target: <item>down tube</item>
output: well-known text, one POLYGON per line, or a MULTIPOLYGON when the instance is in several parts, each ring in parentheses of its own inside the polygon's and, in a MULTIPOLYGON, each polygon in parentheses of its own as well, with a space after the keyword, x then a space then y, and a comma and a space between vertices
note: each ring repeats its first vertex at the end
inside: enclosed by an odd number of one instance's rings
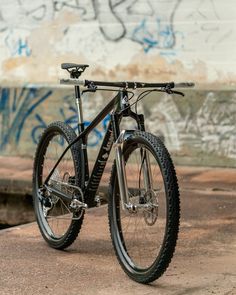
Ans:
POLYGON ((95 196, 106 165, 113 143, 113 132, 112 123, 110 120, 107 131, 105 135, 98 155, 91 174, 85 193, 85 199, 88 206, 91 207, 95 205, 95 196))

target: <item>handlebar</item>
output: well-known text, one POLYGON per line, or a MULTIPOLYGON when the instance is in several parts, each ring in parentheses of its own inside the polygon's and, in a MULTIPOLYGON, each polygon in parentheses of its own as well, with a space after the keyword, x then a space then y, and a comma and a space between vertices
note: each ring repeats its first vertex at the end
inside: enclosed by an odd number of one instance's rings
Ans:
POLYGON ((67 79, 61 79, 59 83, 64 84, 81 85, 90 88, 96 88, 97 86, 110 87, 114 87, 127 89, 148 88, 161 88, 165 89, 182 88, 193 87, 195 84, 191 82, 186 82, 176 83, 172 82, 160 83, 154 83, 134 82, 115 82, 97 81, 85 80, 81 80, 74 78, 75 79, 71 78, 67 79))
POLYGON ((166 88, 164 87, 173 88, 174 86, 174 82, 160 83, 153 83, 135 82, 129 82, 131 81, 123 82, 113 82, 97 81, 93 81, 85 80, 85 85, 83 86, 89 86, 87 87, 94 86, 95 86, 114 87, 128 89, 147 88, 166 88))

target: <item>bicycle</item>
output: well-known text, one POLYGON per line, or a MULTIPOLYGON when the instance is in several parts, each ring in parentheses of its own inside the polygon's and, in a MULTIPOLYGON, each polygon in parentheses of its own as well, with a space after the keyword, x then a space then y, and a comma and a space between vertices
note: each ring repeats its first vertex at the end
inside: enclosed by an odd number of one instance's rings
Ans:
POLYGON ((71 245, 79 234, 83 221, 86 208, 96 205, 97 200, 96 193, 113 144, 115 152, 115 159, 111 171, 108 202, 108 211, 110 234, 117 258, 122 268, 131 279, 141 283, 149 283, 160 277, 166 270, 172 258, 175 248, 179 230, 180 208, 180 202, 178 184, 174 166, 170 156, 162 141, 157 137, 145 131, 144 116, 137 113, 137 103, 151 92, 164 92, 168 94, 185 95, 181 92, 174 90, 175 87, 192 87, 194 83, 173 83, 114 82, 83 80, 79 80, 80 76, 89 65, 65 63, 60 66, 71 74, 69 79, 61 79, 61 83, 75 85, 75 98, 78 114, 78 136, 69 125, 59 121, 51 123, 45 130, 42 135, 36 150, 33 172, 33 190, 34 208, 38 225, 44 239, 52 248, 63 249, 71 245), (87 92, 95 93, 101 91, 116 91, 116 94, 91 122, 85 129, 83 120, 82 95, 87 92), (89 133, 110 113, 110 121, 91 173, 89 171, 89 165, 87 151, 87 140, 89 133), (138 126, 133 130, 120 130, 120 123, 124 117, 131 117, 138 126), (144 89, 132 102, 135 89, 144 89), (131 109, 135 105, 135 112, 131 109))

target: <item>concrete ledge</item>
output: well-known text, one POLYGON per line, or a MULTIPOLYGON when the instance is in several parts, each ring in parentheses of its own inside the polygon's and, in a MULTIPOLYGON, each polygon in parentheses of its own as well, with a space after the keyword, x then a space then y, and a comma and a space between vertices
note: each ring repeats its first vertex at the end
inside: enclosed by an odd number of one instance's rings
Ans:
MULTIPOLYGON (((15 225, 33 221, 34 219, 34 213, 32 207, 32 170, 33 160, 28 158, 16 157, 0 157, 0 223, 5 224, 15 225)), ((181 194, 186 193, 190 194, 195 193, 199 193, 206 196, 206 197, 214 193, 214 195, 221 195, 223 191, 225 195, 236 195, 236 169, 224 168, 194 167, 177 166, 176 169, 181 194)), ((107 200, 108 186, 110 174, 111 163, 108 163, 100 185, 98 194, 101 196, 102 200, 107 200)))
MULTIPOLYGON (((232 168, 207 167, 185 166, 176 166, 176 170, 179 182, 180 189, 197 189, 204 190, 208 189, 217 190, 236 190, 236 169, 232 168)), ((31 194, 32 186, 32 175, 33 159, 21 157, 10 157, 0 156, 0 192, 9 193, 16 193, 31 194)), ((108 162, 101 183, 102 190, 104 193, 104 187, 107 187, 112 163, 108 162)))

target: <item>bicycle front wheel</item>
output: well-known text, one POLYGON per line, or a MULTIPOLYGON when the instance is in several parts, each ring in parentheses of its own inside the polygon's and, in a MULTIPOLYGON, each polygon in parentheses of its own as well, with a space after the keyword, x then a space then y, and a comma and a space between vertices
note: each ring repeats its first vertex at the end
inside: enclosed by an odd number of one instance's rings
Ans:
POLYGON ((48 189, 45 189, 44 182, 46 178, 67 146, 76 138, 76 134, 70 126, 62 122, 54 122, 48 126, 42 135, 36 151, 33 173, 33 192, 34 208, 38 225, 43 237, 52 248, 63 249, 71 245, 76 238, 81 228, 85 211, 72 211, 71 202, 73 198, 79 199, 83 202, 80 187, 83 181, 84 165, 80 144, 76 143, 68 150, 54 171, 48 182, 48 189), (53 189, 67 195, 68 199, 63 199, 53 192, 53 189))
POLYGON ((125 168, 127 181, 129 202, 125 208, 122 208, 122 204, 120 198, 116 167, 114 164, 111 177, 109 202, 108 208, 110 231, 117 258, 125 272, 134 280, 141 283, 150 283, 162 275, 168 266, 173 255, 177 239, 178 233, 180 213, 178 185, 174 167, 168 152, 160 139, 148 133, 140 131, 136 131, 124 144, 123 149, 123 154, 125 162, 125 168))

